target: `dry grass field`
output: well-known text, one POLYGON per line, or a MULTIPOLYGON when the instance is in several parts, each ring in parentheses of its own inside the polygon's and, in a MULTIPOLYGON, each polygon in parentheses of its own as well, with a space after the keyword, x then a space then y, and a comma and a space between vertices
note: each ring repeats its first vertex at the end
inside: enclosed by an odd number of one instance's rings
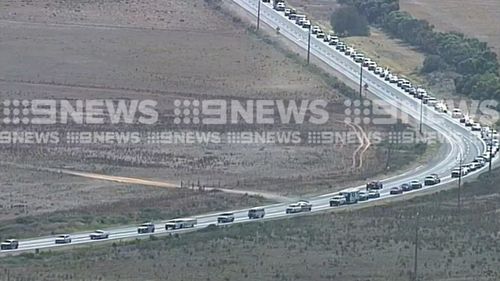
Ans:
MULTIPOLYGON (((0 60, 0 80, 1 98, 56 98, 79 99, 103 98, 152 99, 158 101, 161 117, 155 130, 170 125, 174 99, 228 98, 307 99, 322 98, 332 103, 332 111, 336 114, 325 127, 331 130, 352 130, 343 123, 343 109, 339 94, 320 77, 275 48, 248 32, 244 25, 215 11, 203 1, 150 1, 146 4, 141 1, 44 1, 9 1, 1 3, 0 20, 2 44, 0 60)), ((360 144, 339 146, 288 146, 280 145, 228 146, 192 145, 164 146, 119 145, 85 146, 65 145, 33 148, 11 147, 2 151, 4 159, 27 164, 59 167, 66 165, 83 170, 174 181, 201 181, 205 184, 219 184, 232 188, 258 188, 287 193, 304 193, 320 190, 328 186, 329 181, 341 182, 355 179, 364 180, 363 171, 351 171, 353 153, 360 144)), ((366 152, 365 171, 378 172, 376 147, 372 146, 366 152)), ((284 130, 296 129, 302 131, 310 128, 277 126, 265 128, 284 130)), ((130 125, 119 129, 144 130, 141 126, 130 125)), ((96 126, 91 129, 109 130, 116 127, 96 126)), ((231 128, 236 130, 257 128, 246 126, 231 128)), ((63 125, 54 129, 67 130, 63 125)))
MULTIPOLYGON (((172 129, 174 100, 212 98, 235 99, 325 99, 331 103, 332 119, 322 129, 349 131, 354 129, 342 123, 344 116, 341 94, 331 87, 325 77, 304 66, 295 58, 254 34, 238 19, 221 13, 202 0, 184 1, 143 1, 131 0, 101 1, 51 0, 29 1, 8 0, 0 2, 0 99, 150 99, 158 101, 159 123, 147 128, 138 124, 124 125, 99 125, 3 126, 2 131, 16 130, 95 131, 125 130, 140 131, 172 129)), ((115 144, 80 145, 61 143, 57 145, 1 145, 0 202, 0 226, 2 234, 31 235, 48 233, 55 228, 69 230, 92 226, 141 221, 151 214, 141 215, 142 209, 159 208, 155 217, 166 217, 203 212, 207 210, 258 205, 263 200, 244 196, 213 194, 209 195, 78 178, 20 167, 66 168, 97 173, 174 182, 194 183, 243 190, 260 190, 292 196, 337 189, 354 182, 364 182, 366 178, 387 170, 378 161, 386 152, 373 145, 363 150, 363 157, 358 153, 360 144, 334 145, 189 145, 115 144), (82 218, 76 214, 89 214, 97 219, 82 218), (359 169, 360 157, 365 161, 359 169)), ((231 130, 308 130, 312 128, 278 125, 262 128, 255 126, 234 126, 231 130)), ((410 146, 406 154, 393 158, 395 168, 410 163, 415 157, 410 146)), ((202 130, 207 128, 193 126, 182 129, 202 130)), ((379 130, 372 126, 364 130, 379 130)))
POLYGON ((441 0, 437 1, 429 0, 400 0, 401 9, 409 12, 416 17, 427 20, 439 30, 444 31, 457 31, 486 42, 495 49, 500 59, 500 3, 496 0, 476 0, 472 1, 450 0, 441 0))
POLYGON ((310 216, 302 216, 279 221, 259 222, 222 228, 213 228, 190 234, 109 245, 96 246, 64 252, 41 253, 3 259, 0 271, 10 275, 11 280, 139 280, 319 280, 360 280, 389 281, 412 280, 416 213, 420 212, 419 225, 419 245, 418 264, 419 280, 447 281, 452 280, 477 280, 492 281, 500 278, 498 263, 500 224, 498 213, 500 191, 497 183, 500 175, 499 170, 494 170, 494 178, 468 184, 462 190, 462 210, 457 212, 457 190, 444 191, 389 205, 382 204, 376 207, 310 216))

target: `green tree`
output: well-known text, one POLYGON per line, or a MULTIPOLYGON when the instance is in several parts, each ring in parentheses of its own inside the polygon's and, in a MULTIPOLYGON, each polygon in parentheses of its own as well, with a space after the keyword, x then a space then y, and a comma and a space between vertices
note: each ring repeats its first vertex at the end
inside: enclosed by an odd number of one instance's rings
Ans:
POLYGON ((446 63, 442 60, 440 56, 436 55, 427 55, 423 63, 422 72, 425 73, 429 73, 440 70, 446 68, 446 63))
POLYGON ((351 6, 343 6, 334 11, 331 17, 331 24, 334 30, 339 34, 346 36, 367 36, 370 34, 367 19, 357 11, 357 9, 351 6))

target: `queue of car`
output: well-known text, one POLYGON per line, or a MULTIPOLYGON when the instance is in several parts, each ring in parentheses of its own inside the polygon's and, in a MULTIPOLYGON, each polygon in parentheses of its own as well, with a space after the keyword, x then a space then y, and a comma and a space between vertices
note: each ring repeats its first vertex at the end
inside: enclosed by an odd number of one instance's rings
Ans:
MULTIPOLYGON (((398 87, 416 99, 420 99, 422 103, 433 108, 438 112, 443 113, 448 113, 447 105, 443 102, 439 102, 436 97, 432 97, 423 87, 412 84, 409 79, 393 73, 387 68, 381 67, 374 61, 352 47, 341 41, 337 35, 333 32, 326 32, 322 30, 320 26, 314 24, 311 28, 310 22, 305 15, 297 15, 295 23, 300 26, 306 29, 310 29, 312 34, 318 38, 322 38, 324 42, 333 47, 338 51, 349 57, 355 62, 361 64, 361 68, 366 68, 386 81, 398 87), (303 24, 307 19, 308 25, 303 24)), ((452 118, 456 118, 473 132, 481 132, 483 138, 491 148, 491 155, 495 156, 498 152, 500 148, 497 132, 476 122, 473 118, 461 112, 460 109, 454 108, 451 114, 452 118)), ((490 151, 479 157, 485 161, 480 161, 476 163, 468 163, 465 167, 453 169, 451 175, 455 177, 465 176, 470 172, 480 168, 486 164, 483 162, 488 162, 490 157, 490 151)), ((407 189, 417 189, 422 187, 422 183, 418 182, 411 182, 406 186, 394 187, 391 193, 395 194, 399 194, 407 189)), ((432 175, 423 180, 425 185, 433 185, 439 183, 437 178, 432 175)), ((341 200, 336 199, 332 201, 332 205, 337 205, 341 200)), ((289 19, 293 19, 292 13, 285 14, 289 19)), ((284 0, 277 0, 281 3, 280 6, 285 5, 284 0)), ((298 12, 294 10, 295 15, 298 12)))
MULTIPOLYGON (((316 37, 350 58, 357 63, 390 83, 394 84, 405 92, 440 112, 449 113, 446 105, 437 101, 437 99, 429 95, 426 90, 419 86, 414 86, 406 77, 399 77, 388 69, 380 66, 374 61, 352 47, 341 41, 334 32, 324 32, 319 25, 312 26, 306 15, 298 14, 296 9, 286 7, 284 0, 276 0, 274 4, 274 9, 284 13, 286 17, 305 29, 309 29, 316 37)), ((481 136, 491 148, 489 152, 477 157, 472 163, 464 164, 452 170, 451 177, 458 177, 463 176, 484 166, 499 150, 499 138, 497 132, 476 122, 470 117, 462 113, 460 109, 454 108, 451 114, 452 118, 456 118, 467 127, 474 131, 481 132, 481 136)), ((355 203, 381 197, 379 190, 384 189, 381 181, 374 181, 366 184, 366 190, 349 189, 334 196, 328 201, 331 207, 355 203)), ((441 180, 437 174, 431 174, 424 179, 423 184, 418 179, 390 189, 389 194, 396 195, 427 186, 439 184, 441 180)), ((170 220, 165 225, 165 230, 192 228, 198 223, 196 218, 170 220)), ((301 200, 288 206, 285 211, 286 215, 312 211, 312 204, 305 200, 301 200)), ((15 239, 7 239, 0 244, 0 250, 14 250, 19 248, 19 241, 15 239)), ((248 211, 248 219, 262 219, 265 215, 265 208, 253 208, 248 211)), ((138 234, 155 233, 155 226, 152 222, 140 224, 137 229, 138 234)), ((235 219, 234 213, 222 213, 217 218, 217 224, 233 223, 235 219)), ((108 239, 110 235, 109 231, 97 230, 89 235, 90 240, 108 239)), ((70 234, 62 234, 55 237, 55 244, 68 244, 72 242, 70 234)), ((270 0, 261 0, 269 4, 270 0)))
MULTIPOLYGON (((445 103, 430 95, 425 89, 420 86, 413 84, 408 78, 400 76, 391 72, 388 68, 384 68, 380 66, 373 60, 367 57, 342 41, 339 38, 333 31, 328 32, 323 30, 319 25, 311 25, 311 21, 303 14, 298 14, 297 10, 292 8, 287 8, 284 0, 276 0, 274 6, 275 10, 284 12, 284 14, 288 19, 293 21, 298 25, 305 29, 310 29, 311 34, 322 40, 325 43, 333 47, 338 51, 351 58, 355 62, 361 64, 361 68, 366 68, 386 81, 398 87, 413 97, 422 101, 422 104, 426 105, 441 113, 448 113, 448 109, 445 103)), ((469 117, 463 117, 462 122, 473 131, 482 131, 483 126, 469 117)), ((451 115, 456 119, 456 111, 451 115)), ((265 2, 271 2, 268 0, 262 0, 265 2)))

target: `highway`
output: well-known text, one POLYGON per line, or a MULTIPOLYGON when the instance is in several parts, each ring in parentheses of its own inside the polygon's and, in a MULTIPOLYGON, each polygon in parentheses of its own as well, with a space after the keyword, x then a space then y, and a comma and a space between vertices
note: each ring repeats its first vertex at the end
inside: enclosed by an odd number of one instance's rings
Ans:
MULTIPOLYGON (((362 204, 386 199, 390 197, 403 196, 431 189, 437 189, 451 182, 457 182, 450 175, 451 170, 458 165, 458 158, 461 154, 465 163, 471 162, 475 157, 484 153, 486 149, 485 142, 481 139, 480 134, 473 132, 446 113, 440 113, 429 107, 425 106, 423 119, 427 130, 431 129, 441 134, 445 142, 441 147, 438 153, 439 162, 428 163, 399 175, 383 179, 384 188, 380 193, 380 198, 357 203, 362 204), (389 189, 415 179, 422 180, 431 173, 439 174, 442 180, 440 184, 408 192, 401 195, 389 195, 389 189)), ((104 240, 90 240, 89 235, 92 231, 71 234, 72 244, 54 244, 55 236, 19 240, 19 249, 0 251, 0 255, 53 248, 67 247, 73 245, 87 244, 113 240, 134 239, 142 236, 147 237, 152 234, 137 234, 137 226, 126 226, 110 229, 106 229, 110 234, 109 238, 104 240)), ((395 85, 391 84, 369 71, 363 71, 364 82, 368 84, 371 94, 413 116, 420 116, 420 101, 409 95, 395 85)), ((358 84, 359 78, 360 66, 345 55, 312 36, 311 52, 314 56, 341 73, 348 79, 358 84)), ((261 3, 261 21, 273 28, 280 27, 280 34, 303 49, 307 49, 307 41, 308 31, 296 25, 290 21, 280 12, 275 11, 270 3, 261 3)), ((296 216, 292 214, 285 214, 287 203, 264 206, 266 213, 265 218, 250 220, 247 215, 248 209, 228 211, 234 213, 235 217, 234 223, 243 223, 282 218, 296 216)), ((167 220, 155 222, 156 228, 154 235, 168 235, 174 233, 181 233, 203 229, 210 225, 217 225, 217 219, 219 212, 197 216, 193 216, 199 221, 195 228, 166 231, 164 227, 167 220)), ((313 205, 311 213, 346 207, 329 207, 329 200, 334 193, 305 198, 313 205)), ((258 0, 232 0, 245 11, 255 16, 257 12, 258 0)), ((487 168, 484 168, 468 174, 465 178, 476 175, 487 168)), ((499 161, 497 156, 495 162, 499 161)))

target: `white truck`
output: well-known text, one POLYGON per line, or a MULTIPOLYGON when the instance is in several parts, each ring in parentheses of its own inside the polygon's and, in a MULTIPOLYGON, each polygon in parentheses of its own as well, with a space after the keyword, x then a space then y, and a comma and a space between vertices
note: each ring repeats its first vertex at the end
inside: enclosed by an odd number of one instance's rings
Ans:
POLYGON ((354 204, 358 203, 359 199, 359 194, 360 190, 357 188, 350 188, 352 189, 347 189, 340 192, 339 194, 344 196, 346 199, 346 204, 354 204))
POLYGON ((341 195, 335 195, 330 199, 329 203, 331 207, 344 205, 346 204, 346 200, 345 196, 341 195))
POLYGON ((190 228, 194 227, 197 223, 197 219, 195 218, 181 218, 177 219, 174 219, 167 222, 166 221, 165 228, 166 230, 173 229, 171 230, 179 229, 190 228))

